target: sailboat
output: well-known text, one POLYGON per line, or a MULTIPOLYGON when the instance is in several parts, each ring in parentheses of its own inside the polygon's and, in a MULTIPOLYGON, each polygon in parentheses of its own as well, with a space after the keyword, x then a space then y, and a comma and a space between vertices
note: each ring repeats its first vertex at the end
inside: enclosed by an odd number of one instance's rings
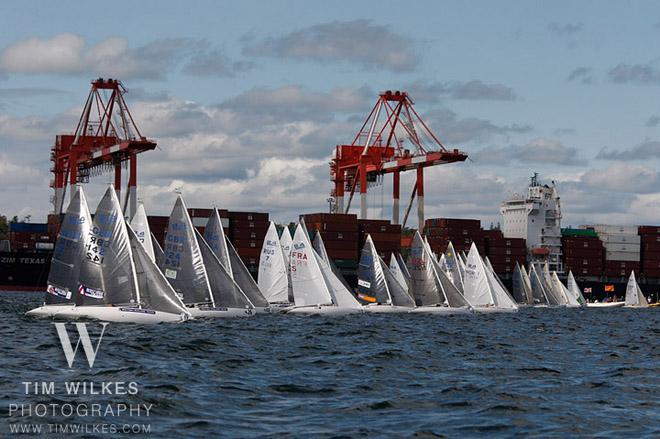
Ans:
POLYGON ((530 285, 533 298, 533 306, 548 306, 549 304, 548 298, 546 294, 545 288, 539 276, 534 264, 530 264, 529 275, 530 281, 530 285))
MULTIPOLYGON (((578 288, 578 295, 576 295, 574 290, 571 290, 562 284, 555 270, 552 273, 552 280, 555 290, 555 291, 559 291, 564 302, 564 306, 574 308, 578 307, 582 307, 585 302, 578 288)), ((569 273, 569 277, 573 275, 569 273)))
MULTIPOLYGON (((320 231, 317 230, 315 234, 314 239, 312 242, 312 247, 321 258, 330 268, 337 278, 340 280, 347 290, 351 291, 352 289, 339 270, 336 266, 333 260, 330 258, 322 238, 320 231)), ((303 222, 303 226, 306 230, 306 227, 303 222)))
POLYGON ((292 242, 292 249, 290 255, 290 268, 295 306, 287 314, 309 314, 342 315, 362 312, 362 307, 352 294, 335 275, 328 264, 314 250, 304 226, 299 224, 295 232, 292 242))
POLYGON ((238 253, 232 244, 227 238, 224 233, 218 210, 214 208, 210 216, 204 231, 204 237, 222 265, 230 276, 239 286, 254 307, 254 311, 261 313, 270 311, 269 304, 238 253))
POLYGON ((292 305, 289 296, 290 286, 288 270, 287 257, 284 253, 275 223, 271 221, 263 243, 260 257, 258 277, 258 287, 264 294, 271 307, 280 309, 281 308, 287 309, 292 305))
POLYGON ((152 240, 152 236, 148 222, 148 220, 144 206, 142 202, 140 202, 132 219, 130 224, 138 239, 144 247, 146 252, 153 261, 156 261, 155 255, 154 244, 152 240))
POLYGON ((648 307, 649 305, 647 300, 637 282, 635 276, 634 271, 631 271, 626 290, 625 301, 625 307, 648 307))
POLYGON ((193 225, 182 197, 179 195, 170 216, 166 237, 165 254, 162 266, 162 270, 172 286, 180 296, 194 317, 236 317, 251 316, 255 310, 252 304, 245 296, 228 274, 209 246, 193 225))
POLYGON ((531 292, 531 288, 527 282, 523 273, 524 267, 521 267, 517 261, 516 263, 512 279, 512 291, 514 298, 519 305, 529 305, 533 304, 533 300, 531 292))
POLYGON ((392 253, 391 255, 389 268, 392 274, 395 278, 405 289, 408 294, 412 297, 411 290, 411 278, 410 274, 401 254, 399 253, 392 253))
POLYGON ((94 319, 112 322, 150 323, 186 321, 190 314, 144 249, 138 238, 125 221, 114 188, 110 185, 98 206, 86 240, 86 245, 78 276, 79 286, 73 295, 76 306, 67 310, 56 314, 55 318, 70 319, 94 319))
POLYGON ((407 293, 407 286, 399 282, 377 252, 371 236, 368 234, 362 250, 358 268, 358 297, 368 303, 364 307, 365 311, 381 313, 398 312, 407 312, 416 306, 412 297, 407 293))
POLYGON ((566 301, 563 296, 561 289, 557 289, 553 282, 552 277, 549 270, 549 264, 546 262, 543 266, 541 278, 541 281, 543 285, 547 300, 549 305, 558 306, 566 306, 566 301))
POLYGON ((413 238, 408 265, 412 280, 412 292, 417 307, 410 312, 417 313, 460 314, 471 312, 469 306, 458 291, 446 275, 440 268, 438 263, 432 255, 428 247, 417 231, 413 238), (452 304, 448 296, 456 297, 458 303, 452 304))
POLYGON ((467 258, 464 281, 464 296, 476 312, 482 313, 499 312, 517 312, 518 306, 498 281, 493 273, 486 266, 481 258, 475 244, 473 243, 468 254, 467 258))
POLYGON ((570 298, 571 296, 571 301, 577 302, 580 306, 585 307, 587 303, 570 269, 567 280, 567 288, 570 298))
POLYGON ((463 286, 464 266, 463 262, 455 251, 452 241, 450 241, 444 254, 444 262, 450 279, 461 293, 463 292, 463 286))
POLYGON ((26 315, 33 317, 52 317, 66 307, 70 308, 74 307, 73 298, 73 292, 77 290, 79 286, 78 280, 81 261, 85 250, 85 245, 91 223, 91 217, 82 187, 79 187, 71 200, 65 214, 58 234, 48 277, 48 282, 43 305, 26 313, 26 315))

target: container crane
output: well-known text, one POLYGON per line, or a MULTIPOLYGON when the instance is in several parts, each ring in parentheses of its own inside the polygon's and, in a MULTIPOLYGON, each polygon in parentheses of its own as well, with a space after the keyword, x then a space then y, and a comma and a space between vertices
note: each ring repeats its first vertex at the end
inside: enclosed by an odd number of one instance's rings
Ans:
POLYGON ((424 221, 424 167, 464 161, 468 158, 468 154, 457 149, 448 150, 415 111, 412 101, 406 92, 396 91, 386 91, 379 94, 379 98, 351 144, 336 146, 334 159, 330 162, 330 175, 335 187, 331 195, 335 200, 333 210, 338 213, 348 213, 355 191, 359 186, 360 198, 360 219, 367 219, 367 193, 368 183, 376 180, 385 174, 393 174, 393 204, 392 223, 399 224, 400 172, 416 170, 416 180, 403 222, 405 226, 413 201, 417 197, 419 231, 423 229, 424 221), (345 191, 350 193, 345 209, 345 191))
MULTIPOLYGON (((106 79, 100 78, 91 82, 91 89, 74 133, 57 135, 51 151, 51 160, 53 164, 51 171, 54 175, 51 185, 55 192, 51 199, 55 214, 62 214, 67 185, 74 186, 79 183, 88 183, 90 175, 99 175, 105 172, 114 170, 114 185, 120 200, 122 164, 129 162, 129 173, 127 195, 124 205, 130 217, 135 213, 137 201, 137 154, 155 149, 156 142, 143 136, 136 125, 123 97, 126 90, 120 80, 110 78, 106 79)), ((69 193, 73 197, 73 189, 69 193)))

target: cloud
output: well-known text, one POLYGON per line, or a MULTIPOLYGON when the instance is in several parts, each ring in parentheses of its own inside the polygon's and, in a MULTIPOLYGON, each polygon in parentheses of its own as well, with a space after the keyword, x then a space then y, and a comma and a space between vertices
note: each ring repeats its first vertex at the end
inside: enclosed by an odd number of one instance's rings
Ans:
POLYGON ((654 115, 653 115, 649 117, 645 124, 646 127, 655 127, 659 125, 660 123, 660 116, 654 115))
POLYGON ((616 192, 639 193, 656 193, 658 190, 660 179, 658 172, 651 168, 641 165, 636 165, 625 163, 613 163, 604 170, 599 169, 587 171, 582 178, 582 181, 592 189, 606 190, 616 192))
POLYGON ((608 74, 610 81, 621 84, 630 83, 640 85, 656 85, 660 84, 660 70, 651 64, 624 64, 622 63, 611 69, 608 74))
POLYGON ((565 146, 558 140, 539 137, 524 145, 512 145, 504 147, 486 148, 473 155, 475 161, 482 161, 486 163, 498 163, 502 164, 514 162, 524 163, 547 164, 576 165, 582 165, 586 161, 580 157, 577 148, 565 146))
POLYGON ((578 82, 582 84, 590 84, 593 82, 592 69, 587 67, 578 67, 571 71, 568 76, 567 79, 568 82, 578 82))
POLYGON ((417 81, 408 86, 407 89, 411 97, 414 101, 437 102, 443 98, 448 98, 458 100, 484 100, 507 101, 517 100, 517 96, 512 88, 502 84, 492 83, 485 83, 480 80, 473 80, 468 82, 454 81, 447 82, 433 81, 417 81))
POLYGON ((502 126, 496 125, 492 122, 487 120, 473 117, 459 118, 457 114, 451 110, 444 108, 428 111, 423 118, 431 122, 432 128, 446 146, 450 147, 454 144, 477 140, 482 141, 486 140, 495 135, 503 135, 515 133, 526 133, 532 130, 532 126, 516 124, 502 126))
POLYGON ((243 55, 262 57, 275 57, 293 59, 301 61, 314 61, 322 63, 333 63, 339 61, 354 63, 368 69, 384 68, 396 72, 412 71, 417 65, 419 60, 413 49, 413 42, 408 38, 394 32, 385 26, 373 24, 370 20, 355 20, 343 22, 337 21, 315 25, 292 32, 282 36, 265 38, 261 41, 246 45, 243 50, 243 55))
POLYGON ((17 41, 5 47, 0 53, 0 73, 9 74, 50 74, 79 76, 88 75, 126 79, 135 78, 158 80, 165 78, 167 73, 186 61, 184 72, 199 76, 230 76, 234 73, 248 69, 252 64, 240 62, 232 62, 206 40, 183 38, 175 38, 159 39, 137 47, 130 47, 127 38, 113 37, 101 41, 94 45, 89 45, 81 36, 70 33, 63 33, 50 38, 30 38, 17 41))
POLYGON ((648 140, 637 145, 630 149, 624 150, 605 148, 601 149, 601 150, 596 157, 597 159, 614 160, 624 161, 641 160, 645 160, 653 158, 660 158, 660 141, 648 140))
POLYGON ((0 89, 0 99, 19 99, 39 97, 50 96, 69 96, 72 94, 67 91, 49 88, 33 87, 25 87, 21 88, 8 88, 0 89))
POLYGON ((582 31, 583 27, 583 23, 569 23, 565 24, 555 23, 550 23, 547 27, 548 32, 555 35, 560 36, 571 36, 576 34, 582 31))
POLYGON ((182 72, 193 76, 206 77, 232 77, 239 73, 246 72, 254 68, 254 63, 245 61, 232 62, 220 49, 213 49, 208 51, 203 51, 193 56, 182 69, 182 72))

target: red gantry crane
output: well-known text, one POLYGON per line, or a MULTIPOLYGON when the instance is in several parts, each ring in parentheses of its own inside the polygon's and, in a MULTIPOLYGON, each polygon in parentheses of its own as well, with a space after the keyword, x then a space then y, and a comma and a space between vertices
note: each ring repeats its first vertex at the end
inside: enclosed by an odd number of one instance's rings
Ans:
POLYGON ((58 134, 51 152, 51 160, 53 164, 51 171, 55 175, 50 186, 54 188, 53 205, 55 214, 62 213, 67 185, 74 186, 78 183, 88 183, 90 175, 99 175, 106 171, 114 171, 115 181, 114 185, 120 200, 121 176, 121 167, 126 161, 130 163, 127 196, 124 205, 129 207, 129 218, 135 213, 137 200, 137 154, 155 149, 156 142, 143 136, 136 125, 123 97, 126 90, 120 80, 100 78, 91 82, 92 86, 74 134, 58 134))
POLYGON ((447 150, 413 108, 413 102, 406 92, 394 91, 387 91, 380 94, 376 103, 352 143, 348 145, 337 145, 334 157, 330 164, 331 179, 335 185, 332 195, 335 200, 334 211, 338 213, 348 213, 355 190, 359 187, 360 197, 360 219, 367 219, 367 191, 368 183, 385 174, 393 173, 393 224, 399 224, 400 175, 402 171, 416 170, 416 182, 404 218, 404 227, 413 201, 417 197, 419 231, 424 227, 424 167, 464 161, 468 158, 466 153, 457 149, 447 150), (344 209, 345 191, 351 194, 344 209))

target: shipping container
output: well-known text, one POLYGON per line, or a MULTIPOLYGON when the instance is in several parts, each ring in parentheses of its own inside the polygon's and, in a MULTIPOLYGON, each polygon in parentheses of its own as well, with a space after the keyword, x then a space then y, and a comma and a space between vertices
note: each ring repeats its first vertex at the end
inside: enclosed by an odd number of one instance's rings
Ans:
POLYGON ((656 279, 660 278, 660 268, 651 268, 645 269, 647 268, 642 268, 642 274, 647 278, 651 278, 656 279))
POLYGON ((611 269, 631 269, 639 272, 640 266, 640 262, 634 261, 613 261, 609 260, 605 262, 605 266, 606 270, 611 269))
POLYGON ((642 226, 638 226, 638 234, 641 235, 660 235, 660 226, 656 226, 640 225, 642 226))
POLYGON ((480 230, 481 226, 480 220, 472 219, 445 218, 430 218, 425 221, 425 227, 452 227, 469 229, 480 230))
POLYGON ((638 234, 638 226, 607 225, 590 225, 586 228, 591 228, 596 231, 599 235, 604 234, 625 234, 634 235, 638 234))
POLYGON ((563 237, 562 240, 562 246, 565 248, 596 248, 601 249, 603 248, 602 241, 595 237, 563 237))
POLYGON ((227 216, 230 220, 230 222, 237 221, 241 221, 243 222, 248 221, 265 222, 269 222, 269 213, 249 212, 244 212, 228 211, 227 216))
POLYGON ((600 277, 602 273, 602 268, 589 267, 587 266, 573 267, 565 266, 565 271, 572 271, 575 276, 596 277, 600 277))
POLYGON ((640 244, 620 243, 604 243, 605 250, 608 252, 628 252, 635 253, 639 254, 641 249, 640 244))
POLYGON ((489 247, 506 247, 515 248, 526 249, 526 240, 521 238, 487 238, 487 243, 489 247))
POLYGON ((563 247, 563 253, 564 257, 579 258, 588 258, 603 259, 603 248, 581 248, 563 247))
POLYGON ((636 234, 635 235, 627 234, 605 234, 600 236, 601 240, 606 247, 611 243, 624 244, 628 243, 629 244, 635 244, 640 245, 640 236, 636 234))
POLYGON ((262 241, 265 237, 267 230, 259 229, 232 229, 230 234, 232 239, 236 240, 237 239, 259 240, 262 241))
POLYGON ((603 260, 599 258, 574 258, 566 257, 564 260, 564 265, 571 267, 593 267, 597 268, 602 269, 603 265, 603 260))
POLYGON ((16 232, 44 234, 48 234, 48 223, 35 223, 13 222, 9 222, 9 232, 16 232))
POLYGON ((489 256, 512 256, 510 255, 517 256, 521 256, 526 257, 527 253, 527 248, 509 247, 487 247, 487 252, 485 253, 489 256))
POLYGON ((598 237, 597 233, 593 230, 589 229, 579 229, 569 228, 561 229, 561 233, 562 237, 592 237, 596 238, 598 237))
POLYGON ((628 261, 640 261, 640 252, 612 251, 605 251, 605 260, 628 261))

